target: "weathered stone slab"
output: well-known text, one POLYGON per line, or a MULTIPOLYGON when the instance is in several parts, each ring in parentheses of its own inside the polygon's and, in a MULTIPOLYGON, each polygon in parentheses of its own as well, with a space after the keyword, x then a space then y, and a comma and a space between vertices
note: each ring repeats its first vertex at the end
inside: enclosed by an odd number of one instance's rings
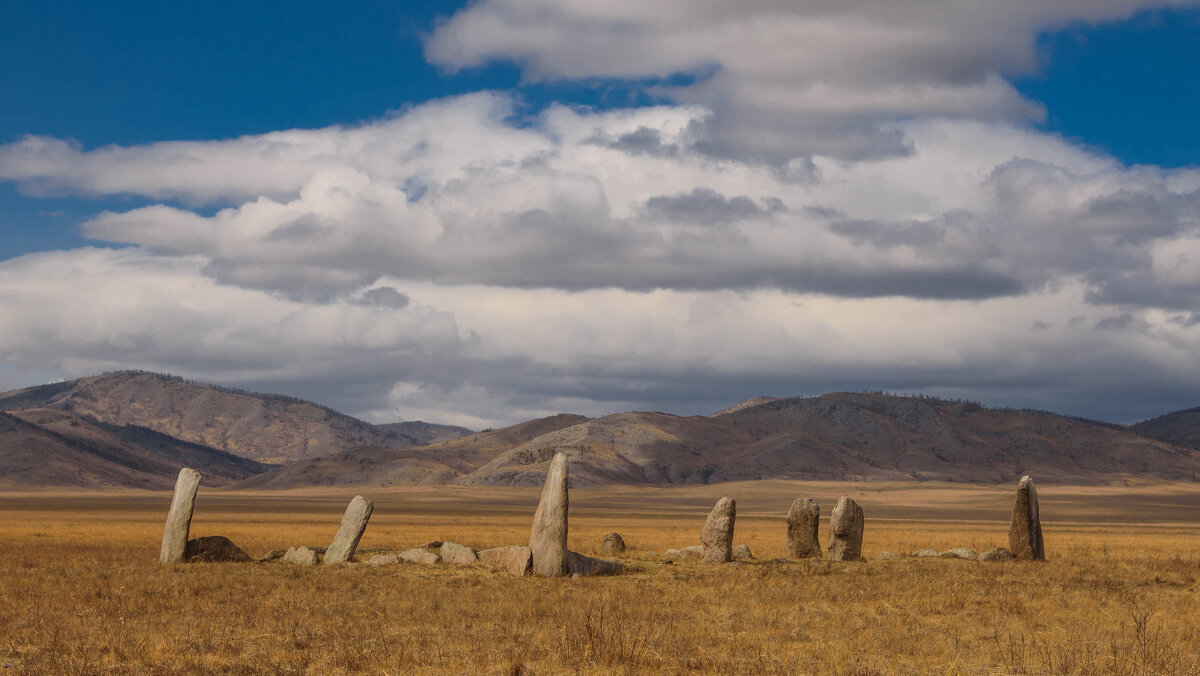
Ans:
POLYGON ((937 557, 940 556, 940 552, 935 549, 927 549, 929 548, 915 551, 911 555, 912 557, 921 558, 937 557))
POLYGON ((402 561, 410 563, 429 565, 437 564, 440 560, 439 553, 423 548, 411 548, 400 553, 399 556, 402 561))
POLYGON ((754 557, 748 545, 740 544, 733 547, 731 552, 733 560, 754 560, 754 557))
POLYGON ((177 476, 172 503, 167 518, 160 553, 160 563, 176 563, 184 560, 189 534, 195 499, 201 477, 201 473, 189 468, 182 468, 177 476))
POLYGON ((717 502, 707 518, 701 533, 701 541, 704 547, 702 560, 707 563, 724 563, 732 560, 732 544, 736 514, 736 503, 732 498, 722 497, 717 502))
POLYGON ((979 555, 978 560, 984 562, 1010 561, 1015 558, 1009 549, 1001 547, 986 551, 979 555))
POLYGON ((534 517, 529 544, 533 560, 533 574, 541 576, 555 577, 567 575, 568 486, 567 455, 558 452, 551 461, 541 498, 534 517))
POLYGON ((626 550, 626 545, 620 534, 616 532, 610 532, 604 536, 601 545, 600 550, 603 555, 612 556, 623 554, 626 550))
POLYGON ((835 506, 831 514, 830 527, 830 538, 828 551, 829 561, 856 561, 861 559, 861 547, 864 525, 863 509, 848 496, 842 496, 835 506))
POLYGON ((249 555, 226 537, 222 536, 206 536, 187 541, 185 550, 184 561, 191 562, 248 562, 253 560, 249 555))
POLYGON ((624 566, 621 562, 614 560, 603 560, 590 557, 571 551, 567 551, 567 563, 568 573, 573 576, 590 576, 619 574, 624 571, 624 566))
POLYGON ((823 554, 818 535, 820 509, 816 501, 810 498, 797 498, 792 504, 786 517, 787 529, 787 543, 789 556, 793 558, 820 558, 823 554))
POLYGON ((941 558, 956 558, 968 560, 976 560, 978 557, 977 553, 972 549, 963 547, 964 548, 954 548, 940 553, 941 558))
POLYGON ((679 549, 665 549, 664 556, 682 559, 703 559, 704 545, 696 545, 679 549))
POLYGON ((500 570, 516 576, 526 576, 532 572, 532 552, 529 547, 519 546, 507 546, 482 550, 477 553, 479 561, 492 568, 500 570))
POLYGON ((323 558, 323 563, 328 564, 348 563, 353 557, 356 549, 373 511, 373 504, 371 500, 360 495, 354 497, 350 502, 343 515, 340 527, 332 543, 328 548, 323 558))
POLYGON ((1027 475, 1020 479, 1010 525, 1009 538, 1009 549, 1017 560, 1045 560, 1045 555, 1036 488, 1031 478, 1027 475))
POLYGON ((296 565, 307 566, 315 566, 319 561, 319 555, 314 550, 304 546, 290 548, 281 559, 282 562, 296 565))
POLYGON ((445 563, 457 565, 470 565, 478 562, 478 557, 476 553, 472 548, 449 541, 445 541, 439 551, 440 558, 445 563))
POLYGON ((367 561, 367 564, 372 566, 391 565, 398 564, 402 561, 399 556, 395 554, 377 554, 367 561))

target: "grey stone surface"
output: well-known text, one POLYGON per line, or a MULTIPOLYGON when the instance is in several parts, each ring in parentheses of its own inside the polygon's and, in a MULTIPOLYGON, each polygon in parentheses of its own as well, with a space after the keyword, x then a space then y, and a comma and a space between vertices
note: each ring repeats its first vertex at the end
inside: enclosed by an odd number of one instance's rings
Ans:
POLYGON ((258 559, 259 562, 266 562, 278 560, 286 554, 287 550, 271 550, 258 559))
POLYGON ((356 549, 373 511, 373 504, 371 500, 360 495, 354 497, 348 505, 343 515, 340 527, 332 543, 327 549, 322 562, 328 564, 348 563, 353 557, 356 549))
POLYGON ((568 489, 568 476, 567 455, 558 452, 551 461, 539 504, 534 516, 529 543, 533 559, 533 574, 541 576, 555 577, 567 575, 568 489))
POLYGON ((439 551, 439 555, 443 563, 458 565, 470 565, 478 562, 479 559, 475 550, 469 547, 449 541, 445 541, 439 551))
POLYGON ((861 548, 864 526, 864 517, 862 508, 848 496, 842 496, 838 501, 831 514, 830 527, 830 538, 828 550, 828 558, 832 561, 855 561, 861 559, 861 548))
POLYGON ((940 556, 943 558, 956 558, 970 560, 974 560, 978 558, 978 554, 972 549, 963 547, 961 548, 955 548, 941 552, 940 556))
POLYGON ((307 566, 315 566, 319 561, 319 555, 313 550, 308 547, 303 546, 290 548, 281 559, 282 562, 296 565, 307 566))
POLYGON ((399 564, 401 560, 399 556, 395 554, 377 554, 367 561, 367 564, 374 566, 399 564))
POLYGON ((664 555, 671 558, 688 559, 703 559, 704 545, 696 545, 679 549, 669 549, 665 550, 664 555))
POLYGON ((184 561, 191 562, 248 562, 253 560, 249 555, 225 536, 207 536, 186 541, 184 561))
POLYGON ((1027 475, 1020 479, 1011 519, 1009 534, 1009 549, 1017 560, 1045 560, 1045 555, 1037 493, 1032 479, 1027 475))
POLYGON ((979 555, 978 560, 984 562, 1011 561, 1015 558, 1009 549, 1001 547, 985 551, 979 555))
POLYGON ((884 551, 879 554, 877 558, 884 560, 889 560, 898 558, 897 555, 889 551, 884 551))
POLYGON ((172 503, 166 521, 160 552, 160 563, 173 563, 182 562, 185 556, 196 495, 202 474, 190 468, 182 468, 177 476, 172 503))
POLYGON ((429 565, 437 564, 440 560, 439 553, 423 548, 419 547, 409 549, 404 551, 399 554, 400 559, 405 562, 429 565))
POLYGON ((704 547, 702 560, 707 563, 724 563, 732 560, 732 544, 736 515, 736 504, 734 500, 728 497, 721 497, 714 506, 707 518, 701 533, 701 541, 704 547))
POLYGON ((603 537, 600 549, 602 555, 609 556, 619 555, 625 553, 626 549, 626 545, 620 534, 616 532, 610 532, 603 537))
POLYGON ((797 498, 792 504, 786 517, 787 529, 787 544, 789 556, 793 558, 820 558, 823 554, 818 535, 820 509, 816 501, 810 498, 797 498))
POLYGON ((927 549, 929 548, 915 551, 910 556, 920 558, 936 557, 940 556, 940 551, 933 549, 927 549))
POLYGON ((532 552, 529 547, 519 546, 507 546, 482 550, 477 553, 479 561, 492 568, 503 571, 515 576, 526 576, 532 573, 532 552))
POLYGON ((732 556, 733 560, 754 560, 754 557, 748 545, 740 544, 733 547, 732 552, 732 556))
POLYGON ((581 576, 614 575, 623 572, 624 566, 621 562, 614 560, 607 560, 592 558, 575 552, 567 551, 567 568, 572 577, 581 576))

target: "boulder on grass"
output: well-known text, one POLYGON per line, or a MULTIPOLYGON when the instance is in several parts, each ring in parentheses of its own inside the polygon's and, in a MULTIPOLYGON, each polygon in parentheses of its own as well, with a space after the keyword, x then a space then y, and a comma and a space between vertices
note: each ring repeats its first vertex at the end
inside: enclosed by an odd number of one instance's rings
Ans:
POLYGON ((191 539, 187 541, 183 560, 189 562, 248 562, 254 560, 249 555, 226 537, 222 536, 207 536, 199 538, 191 539))
POLYGON ((733 560, 745 561, 746 560, 754 560, 754 557, 748 545, 741 544, 733 547, 732 552, 732 556, 733 560))
POLYGON ((678 549, 669 549, 665 550, 664 555, 668 557, 683 559, 694 559, 698 560, 703 558, 704 548, 702 545, 697 545, 678 549))
POLYGON ((619 574, 624 571, 624 566, 620 561, 597 559, 567 550, 567 562, 568 574, 574 576, 590 576, 619 574))
POLYGON ((532 573, 532 552, 529 547, 521 546, 507 546, 482 550, 477 553, 479 561, 492 568, 503 571, 515 576, 526 576, 532 573))
POLYGON ((941 558, 955 558, 969 560, 976 560, 978 557, 977 553, 972 549, 963 547, 964 548, 955 548, 940 553, 941 558))
POLYGON ((439 551, 439 554, 442 561, 446 563, 458 565, 470 565, 478 562, 478 557, 476 553, 472 548, 449 541, 445 541, 439 551))
POLYGON ((399 564, 401 560, 399 556, 395 554, 377 554, 367 561, 367 564, 374 566, 399 564))
POLYGON ((626 545, 620 534, 616 532, 610 532, 603 537, 600 550, 603 555, 612 556, 623 554, 626 550, 626 545))
POLYGON ((318 553, 311 548, 304 546, 290 548, 280 560, 286 563, 303 566, 315 566, 320 560, 318 553))
POLYGON ((424 548, 420 547, 408 549, 402 552, 398 555, 401 561, 409 563, 414 563, 426 565, 430 565, 437 564, 440 560, 439 554, 424 548))
POLYGON ((1011 551, 1003 547, 999 547, 986 551, 979 555, 978 560, 982 562, 987 562, 1010 561, 1015 558, 1011 551))

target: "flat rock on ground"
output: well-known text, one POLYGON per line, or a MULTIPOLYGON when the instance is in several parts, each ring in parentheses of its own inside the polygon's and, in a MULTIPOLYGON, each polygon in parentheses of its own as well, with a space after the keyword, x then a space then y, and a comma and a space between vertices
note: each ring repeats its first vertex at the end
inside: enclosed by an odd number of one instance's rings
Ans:
POLYGON ((732 552, 732 558, 735 560, 752 560, 755 558, 752 553, 748 545, 740 544, 733 547, 732 552))
POLYGON ((222 536, 207 536, 198 538, 187 540, 184 556, 184 561, 193 562, 248 562, 254 560, 249 555, 226 537, 222 536))
POLYGON ((507 546, 482 550, 477 553, 479 561, 492 568, 503 571, 515 576, 525 576, 532 573, 532 553, 529 547, 521 546, 507 546))
POLYGON ((304 546, 291 548, 281 557, 281 561, 287 563, 304 566, 311 566, 316 565, 319 561, 319 554, 311 548, 304 546))
POLYGON ((568 574, 582 576, 612 575, 624 572, 624 566, 620 561, 598 559, 586 556, 572 551, 567 551, 567 562, 568 574))
POLYGON ((439 553, 420 547, 405 550, 398 555, 401 560, 408 563, 412 563, 428 565, 437 564, 440 560, 439 553))
POLYGON ((927 549, 918 550, 909 555, 912 557, 920 558, 933 557, 939 557, 941 553, 935 549, 927 549))
POLYGON ((963 547, 961 548, 954 548, 940 553, 941 558, 956 558, 970 560, 974 560, 978 558, 977 553, 972 549, 963 547))
POLYGON ((665 550, 664 555, 671 558, 688 559, 695 559, 699 560, 703 557, 704 547, 701 545, 697 545, 678 549, 669 549, 665 550))
POLYGON ((1015 558, 1009 549, 1003 547, 988 550, 979 555, 978 560, 982 562, 986 562, 1009 561, 1015 558))
POLYGON ((401 560, 398 554, 377 554, 367 561, 367 564, 375 566, 399 564, 401 560))
POLYGON ((460 565, 470 565, 478 562, 478 557, 475 550, 469 547, 448 541, 445 541, 439 551, 441 560, 445 563, 460 565))

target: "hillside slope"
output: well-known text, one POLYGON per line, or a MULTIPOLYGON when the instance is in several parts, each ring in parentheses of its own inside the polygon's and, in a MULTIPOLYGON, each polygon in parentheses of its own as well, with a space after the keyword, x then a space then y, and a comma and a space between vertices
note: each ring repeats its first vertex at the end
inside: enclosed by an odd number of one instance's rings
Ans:
POLYGON ((1142 436, 1193 449, 1200 449, 1200 407, 1165 414, 1133 425, 1129 428, 1142 436))

